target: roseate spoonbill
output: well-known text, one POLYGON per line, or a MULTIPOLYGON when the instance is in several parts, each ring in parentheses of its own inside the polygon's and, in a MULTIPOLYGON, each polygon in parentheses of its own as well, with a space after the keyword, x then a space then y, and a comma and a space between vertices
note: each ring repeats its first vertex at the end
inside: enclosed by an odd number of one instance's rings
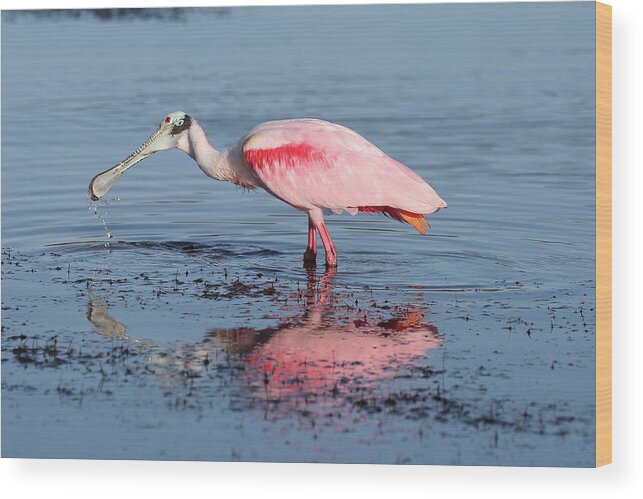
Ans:
POLYGON ((323 210, 327 209, 339 214, 345 211, 354 216, 357 212, 380 213, 409 224, 424 235, 429 225, 424 216, 447 206, 431 186, 409 168, 393 159, 356 132, 343 126, 318 119, 297 119, 266 122, 256 127, 234 145, 220 153, 209 143, 203 128, 197 120, 182 112, 175 112, 167 115, 153 134, 128 157, 112 168, 95 176, 90 182, 89 193, 94 201, 104 196, 118 177, 135 164, 158 151, 177 148, 187 153, 205 174, 217 180, 228 181, 248 189, 262 188, 275 197, 308 214, 308 244, 304 256, 305 263, 314 264, 316 257, 316 232, 320 235, 325 251, 325 262, 328 267, 336 266, 337 251, 324 222, 323 210))

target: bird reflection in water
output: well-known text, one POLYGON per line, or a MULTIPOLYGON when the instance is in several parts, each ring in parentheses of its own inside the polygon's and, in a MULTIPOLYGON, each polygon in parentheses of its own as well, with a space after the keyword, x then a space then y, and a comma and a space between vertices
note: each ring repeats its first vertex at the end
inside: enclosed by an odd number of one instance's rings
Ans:
POLYGON ((129 339, 125 334, 127 327, 123 324, 115 319, 107 312, 108 306, 107 301, 99 298, 94 298, 90 300, 87 309, 87 318, 95 327, 98 333, 109 338, 120 339, 129 339))
MULTIPOLYGON (((279 301, 280 312, 283 316, 274 327, 260 329, 247 327, 227 329, 215 328, 208 332, 203 341, 182 346, 170 351, 152 348, 148 358, 152 368, 166 381, 179 374, 193 378, 204 377, 217 366, 236 362, 240 380, 249 385, 268 400, 282 400, 332 393, 345 385, 355 384, 364 389, 375 387, 384 381, 395 377, 405 368, 425 358, 428 350, 438 347, 441 341, 436 327, 427 323, 428 310, 423 306, 421 296, 414 305, 392 306, 387 302, 380 304, 360 290, 359 299, 347 289, 335 291, 333 282, 336 270, 330 267, 319 279, 312 267, 308 272, 306 289, 292 294, 288 299, 279 301), (368 299, 368 305, 361 306, 359 302, 368 299)), ((103 300, 91 300, 87 316, 101 334, 111 337, 129 339, 125 335, 126 326, 110 317, 103 300)))

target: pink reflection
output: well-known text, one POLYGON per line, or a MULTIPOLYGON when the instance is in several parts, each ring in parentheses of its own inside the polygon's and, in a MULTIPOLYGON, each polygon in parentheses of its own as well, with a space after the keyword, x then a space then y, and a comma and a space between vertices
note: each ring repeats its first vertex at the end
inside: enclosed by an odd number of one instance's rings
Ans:
POLYGON ((393 377, 404 367, 426 356, 426 351, 440 345, 437 328, 426 323, 425 311, 418 305, 391 308, 371 301, 363 307, 351 306, 356 300, 347 292, 334 292, 332 281, 335 276, 335 270, 329 270, 318 281, 312 268, 309 272, 306 294, 299 307, 299 314, 283 320, 277 328, 263 330, 241 329, 224 331, 214 330, 209 334, 232 353, 245 354, 246 377, 252 385, 263 386, 268 399, 299 394, 315 394, 335 389, 339 385, 358 381, 363 387, 393 377))
MULTIPOLYGON (((185 375, 202 377, 221 360, 222 352, 238 357, 245 367, 239 376, 270 400, 305 399, 307 395, 327 395, 344 386, 366 389, 394 377, 415 362, 425 357, 428 351, 442 344, 436 327, 427 323, 428 310, 423 306, 421 293, 414 305, 390 306, 388 302, 378 303, 364 290, 353 295, 349 290, 334 291, 335 269, 330 269, 318 280, 314 269, 309 269, 306 289, 289 297, 287 306, 283 306, 279 312, 284 316, 275 327, 263 329, 245 328, 211 330, 203 341, 178 347, 170 351, 146 342, 149 351, 145 359, 159 377, 171 383, 185 380, 185 375)), ((88 303, 87 317, 101 335, 141 343, 125 335, 127 327, 108 314, 106 300, 93 299, 88 303)))

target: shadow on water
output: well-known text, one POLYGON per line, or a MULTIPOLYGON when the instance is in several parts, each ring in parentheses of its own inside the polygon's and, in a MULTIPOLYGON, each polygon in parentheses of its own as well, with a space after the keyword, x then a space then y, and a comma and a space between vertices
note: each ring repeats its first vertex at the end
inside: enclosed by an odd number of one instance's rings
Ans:
MULTIPOLYGON (((94 19, 106 23, 111 22, 136 21, 186 22, 187 18, 186 14, 189 10, 202 11, 202 9, 166 8, 104 8, 100 9, 50 9, 28 10, 7 11, 9 21, 13 22, 28 16, 36 20, 69 20, 94 19)), ((213 7, 206 10, 217 16, 226 16, 231 14, 230 9, 213 7)))
MULTIPOLYGON (((426 321, 429 311, 418 304, 397 306, 371 304, 363 309, 349 303, 350 295, 334 290, 335 269, 328 270, 319 278, 315 269, 308 269, 306 289, 293 294, 290 301, 275 301, 275 315, 281 316, 275 326, 264 328, 242 327, 209 329, 201 341, 168 348, 149 343, 148 365, 166 384, 184 383, 185 379, 205 378, 213 370, 242 371, 242 378, 249 391, 250 398, 258 397, 267 402, 279 402, 282 409, 292 409, 314 397, 335 393, 338 385, 365 387, 384 383, 417 360, 425 357, 428 350, 440 346, 441 342, 437 328, 426 321)), ((109 314, 107 301, 90 296, 86 316, 99 334, 111 338, 141 343, 127 334, 127 327, 109 314)))

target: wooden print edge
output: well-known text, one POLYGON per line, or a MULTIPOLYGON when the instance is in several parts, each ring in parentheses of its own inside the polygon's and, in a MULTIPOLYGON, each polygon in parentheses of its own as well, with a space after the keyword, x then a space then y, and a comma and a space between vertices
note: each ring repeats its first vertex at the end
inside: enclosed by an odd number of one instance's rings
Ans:
POLYGON ((612 8, 608 5, 596 2, 596 448, 595 463, 598 467, 612 462, 612 238, 612 45, 612 8))

